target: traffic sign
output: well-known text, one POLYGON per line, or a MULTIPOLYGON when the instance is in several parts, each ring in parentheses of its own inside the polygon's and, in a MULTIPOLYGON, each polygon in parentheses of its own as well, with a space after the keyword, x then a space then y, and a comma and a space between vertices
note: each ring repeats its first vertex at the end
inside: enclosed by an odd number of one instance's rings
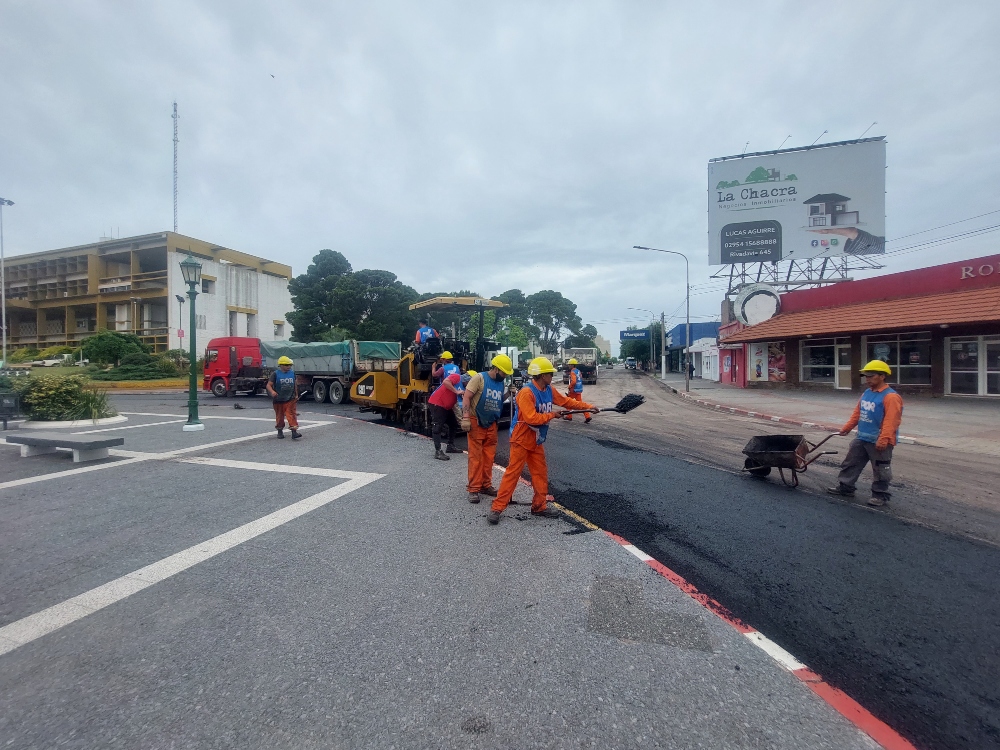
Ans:
POLYGON ((178 338, 184 338, 184 331, 183 329, 179 329, 178 332, 178 338))
POLYGON ((620 340, 649 340, 650 336, 650 332, 649 329, 644 329, 640 330, 632 330, 620 331, 620 340))

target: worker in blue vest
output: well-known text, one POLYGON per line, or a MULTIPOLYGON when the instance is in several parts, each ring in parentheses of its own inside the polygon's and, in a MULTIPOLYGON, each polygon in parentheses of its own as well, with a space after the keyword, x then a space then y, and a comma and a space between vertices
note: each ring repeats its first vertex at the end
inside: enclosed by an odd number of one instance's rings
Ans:
POLYGON ((272 398, 272 402, 275 413, 277 436, 280 439, 284 438, 284 429, 286 421, 290 429, 293 440, 301 438, 298 428, 297 411, 296 407, 298 398, 295 373, 292 368, 293 362, 288 356, 280 356, 277 361, 278 369, 271 373, 266 384, 266 391, 272 398))
POLYGON ((831 494, 852 497, 861 472, 868 463, 872 464, 873 480, 868 505, 879 507, 889 501, 891 496, 889 485, 892 480, 891 463, 893 448, 896 444, 903 411, 903 401, 900 395, 885 382, 892 372, 888 364, 880 360, 871 360, 861 371, 867 386, 851 416, 841 429, 839 434, 846 435, 857 426, 857 437, 851 442, 847 455, 842 463, 837 486, 828 488, 831 494))
POLYGON ((498 491, 492 486, 493 468, 498 438, 498 421, 501 415, 505 396, 505 378, 513 374, 513 363, 506 354, 497 354, 491 361, 491 367, 485 372, 475 375, 465 387, 461 426, 468 434, 468 477, 467 490, 470 503, 480 503, 480 493, 495 498, 498 491))
MULTIPOLYGON (((569 385, 566 396, 582 402, 584 386, 582 375, 580 371, 577 367, 579 361, 575 358, 571 358, 567 364, 573 367, 569 373, 569 385)), ((592 419, 590 412, 585 413, 585 423, 590 423, 592 419)), ((572 415, 567 415, 565 418, 570 421, 572 420, 572 415)))
POLYGON ((426 320, 421 319, 415 335, 415 342, 418 344, 423 344, 430 338, 437 338, 438 334, 436 330, 428 325, 426 320))

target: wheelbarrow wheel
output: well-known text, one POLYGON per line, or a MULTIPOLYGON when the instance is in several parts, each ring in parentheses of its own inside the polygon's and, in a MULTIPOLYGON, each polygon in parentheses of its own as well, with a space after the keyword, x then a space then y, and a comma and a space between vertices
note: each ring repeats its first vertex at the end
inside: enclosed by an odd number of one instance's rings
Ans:
POLYGON ((748 473, 757 478, 764 479, 771 473, 772 467, 765 465, 759 463, 753 459, 748 457, 745 461, 744 468, 748 473))

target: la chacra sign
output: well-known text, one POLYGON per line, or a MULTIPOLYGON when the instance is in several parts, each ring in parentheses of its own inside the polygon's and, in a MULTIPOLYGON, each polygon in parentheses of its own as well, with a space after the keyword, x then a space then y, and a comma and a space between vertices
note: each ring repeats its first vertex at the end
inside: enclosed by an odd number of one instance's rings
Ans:
POLYGON ((885 137, 713 159, 708 164, 709 262, 714 265, 779 261, 843 255, 879 254, 884 252, 885 220, 885 137))

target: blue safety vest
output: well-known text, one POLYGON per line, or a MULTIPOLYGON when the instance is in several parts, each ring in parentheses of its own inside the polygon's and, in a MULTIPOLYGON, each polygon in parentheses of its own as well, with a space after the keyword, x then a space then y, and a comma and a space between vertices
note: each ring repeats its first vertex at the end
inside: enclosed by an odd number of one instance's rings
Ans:
MULTIPOLYGON (((860 413, 858 427, 858 439, 871 443, 877 442, 885 415, 884 400, 885 395, 896 392, 891 388, 887 388, 877 393, 868 388, 862 395, 860 401, 860 413)), ((895 437, 898 439, 898 429, 895 437)))
POLYGON ((277 394, 276 401, 281 402, 287 402, 296 399, 295 376, 294 370, 283 372, 279 369, 274 371, 275 382, 273 388, 277 394))
MULTIPOLYGON (((551 413, 553 409, 553 401, 550 387, 547 387, 543 392, 536 388, 533 383, 528 383, 526 387, 530 388, 534 395, 536 411, 540 413, 551 413)), ((525 425, 536 433, 536 444, 543 444, 547 438, 548 424, 540 426, 525 425)), ((512 435, 517 422, 518 413, 517 402, 515 400, 510 429, 512 435)))
POLYGON ((447 377, 452 374, 461 374, 459 366, 452 363, 447 363, 442 366, 443 373, 443 377, 447 377))
POLYGON ((428 338, 436 337, 437 335, 435 329, 425 326, 418 329, 419 339, 420 343, 425 343, 428 338))
POLYGON ((502 412, 504 393, 504 379, 494 380, 482 372, 483 386, 476 408, 477 421, 481 427, 488 428, 498 421, 502 412))
POLYGON ((583 383, 582 376, 580 372, 577 368, 573 368, 572 372, 575 376, 575 382, 573 388, 573 392, 577 394, 583 394, 583 383))

